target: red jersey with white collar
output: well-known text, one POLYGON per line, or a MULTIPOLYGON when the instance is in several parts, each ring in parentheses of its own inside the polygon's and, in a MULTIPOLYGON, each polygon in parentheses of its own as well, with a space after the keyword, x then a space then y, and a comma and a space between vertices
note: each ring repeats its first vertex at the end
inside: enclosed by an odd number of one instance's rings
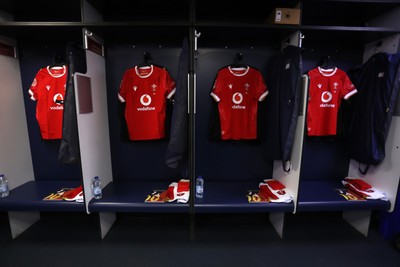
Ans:
POLYGON ((32 101, 37 101, 36 110, 36 118, 38 122, 42 139, 61 139, 62 137, 63 105, 66 87, 67 75, 67 66, 49 68, 49 66, 39 70, 30 86, 29 93, 32 101))
POLYGON ((308 72, 309 80, 309 94, 307 116, 307 128, 309 136, 321 136, 336 135, 337 123, 337 115, 342 98, 347 100, 353 95, 358 92, 345 72, 337 68, 323 69, 321 67, 317 67, 308 72))
POLYGON ((221 139, 226 140, 231 139, 235 140, 246 139, 250 140, 257 138, 257 121, 258 101, 264 100, 268 93, 267 87, 260 72, 256 69, 249 66, 245 68, 236 68, 226 67, 219 70, 212 90, 211 95, 216 102, 218 102, 218 107, 220 119, 221 133, 221 139))
POLYGON ((136 66, 125 71, 120 85, 118 97, 121 102, 126 102, 125 115, 130 140, 143 140, 160 139, 165 137, 166 100, 172 98, 175 92, 175 82, 166 69, 153 65, 143 67, 136 66))

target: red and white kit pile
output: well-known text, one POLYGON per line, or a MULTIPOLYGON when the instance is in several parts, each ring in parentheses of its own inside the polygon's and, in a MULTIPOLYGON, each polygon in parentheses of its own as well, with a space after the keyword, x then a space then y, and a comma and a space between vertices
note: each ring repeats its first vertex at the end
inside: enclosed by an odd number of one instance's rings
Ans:
POLYGON ((373 199, 388 200, 386 194, 380 191, 376 188, 372 186, 360 178, 346 177, 342 182, 342 183, 345 187, 353 192, 358 195, 366 199, 373 199))
POLYGON ((67 191, 64 193, 63 194, 63 200, 70 201, 82 202, 84 201, 83 194, 83 189, 82 185, 81 185, 77 187, 67 191))
POLYGON ((289 195, 286 189, 286 188, 287 187, 277 180, 273 179, 267 179, 263 180, 259 185, 259 191, 257 194, 262 197, 266 199, 268 199, 272 202, 276 202, 287 203, 293 201, 293 197, 289 195))
POLYGON ((51 193, 43 198, 43 200, 50 201, 68 201, 73 202, 71 201, 80 202, 84 202, 83 192, 83 188, 81 184, 80 186, 79 186, 75 188, 62 188, 56 192, 55 193, 51 193))
POLYGON ((179 203, 187 203, 189 199, 190 193, 190 185, 189 180, 185 179, 182 179, 177 182, 172 182, 169 186, 167 190, 162 193, 161 194, 161 198, 165 200, 167 202, 172 202, 176 200, 179 203))

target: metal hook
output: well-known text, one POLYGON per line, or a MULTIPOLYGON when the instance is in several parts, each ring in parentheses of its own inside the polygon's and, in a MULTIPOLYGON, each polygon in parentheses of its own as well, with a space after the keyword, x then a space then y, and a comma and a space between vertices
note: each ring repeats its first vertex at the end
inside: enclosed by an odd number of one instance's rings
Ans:
POLYGON ((195 45, 194 50, 197 51, 197 39, 200 38, 201 34, 199 31, 198 33, 196 29, 194 34, 195 36, 195 45))

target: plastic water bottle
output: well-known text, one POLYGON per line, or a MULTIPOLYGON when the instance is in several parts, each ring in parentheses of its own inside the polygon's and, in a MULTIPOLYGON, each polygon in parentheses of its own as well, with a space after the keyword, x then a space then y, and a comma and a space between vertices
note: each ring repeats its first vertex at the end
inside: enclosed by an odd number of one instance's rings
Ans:
POLYGON ((96 175, 93 179, 92 184, 92 190, 93 196, 95 199, 99 199, 102 198, 102 194, 101 181, 99 177, 97 176, 96 175))
POLYGON ((0 174, 0 197, 6 197, 10 194, 9 193, 8 181, 4 174, 0 174))
POLYGON ((199 175, 196 180, 196 197, 199 198, 203 198, 204 192, 204 180, 202 176, 203 175, 199 175))

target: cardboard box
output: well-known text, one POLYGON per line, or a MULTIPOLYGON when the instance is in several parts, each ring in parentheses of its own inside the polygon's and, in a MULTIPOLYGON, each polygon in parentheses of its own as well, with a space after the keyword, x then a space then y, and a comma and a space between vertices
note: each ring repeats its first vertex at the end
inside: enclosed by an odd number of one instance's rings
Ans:
POLYGON ((270 16, 267 20, 268 23, 275 24, 287 24, 300 25, 300 9, 290 8, 276 8, 275 10, 270 16))

